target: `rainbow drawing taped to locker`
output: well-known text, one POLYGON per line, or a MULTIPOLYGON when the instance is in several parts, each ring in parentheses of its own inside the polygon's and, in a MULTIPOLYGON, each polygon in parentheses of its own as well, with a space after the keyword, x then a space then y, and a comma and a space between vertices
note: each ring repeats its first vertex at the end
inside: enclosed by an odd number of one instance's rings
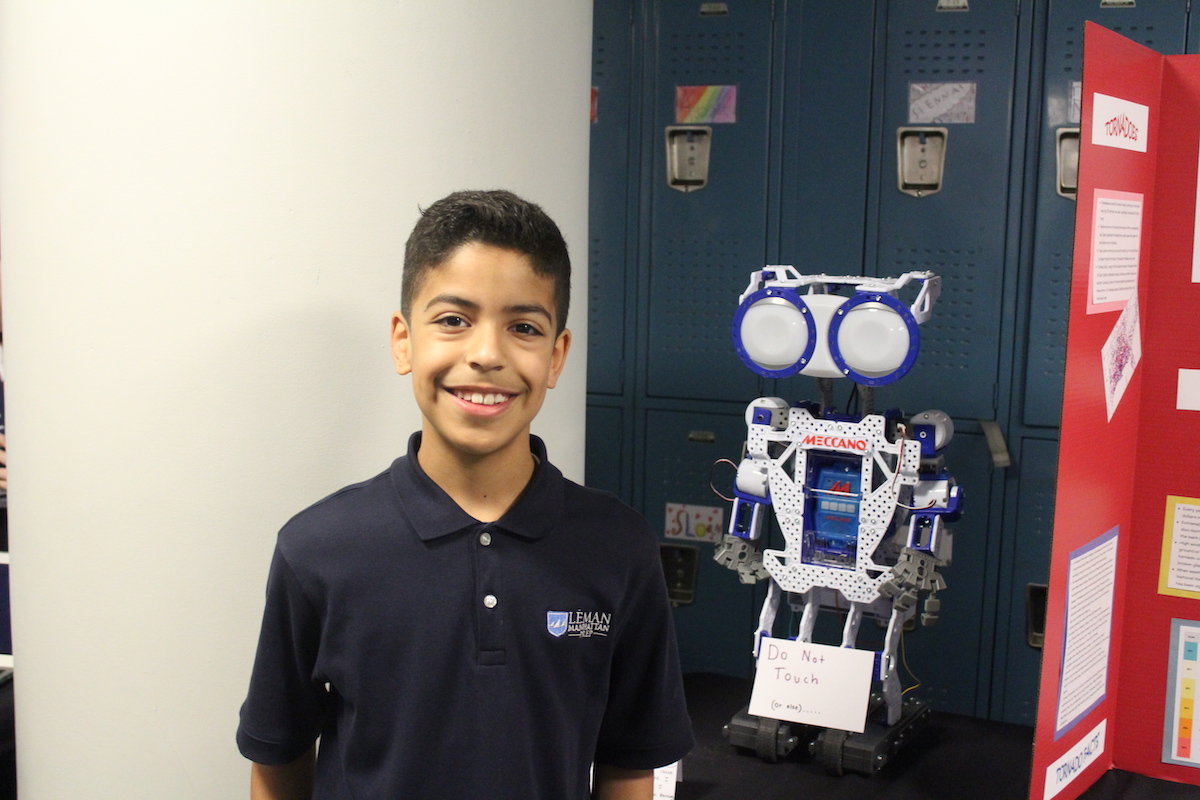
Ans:
MULTIPOLYGON (((936 593, 946 586, 938 570, 951 562, 952 535, 945 523, 958 517, 963 493, 945 468, 942 452, 953 436, 953 423, 945 413, 931 409, 907 419, 897 410, 874 414, 874 388, 901 379, 914 365, 920 346, 919 325, 928 320, 940 292, 940 279, 931 272, 911 272, 894 279, 798 274, 792 267, 776 266, 753 272, 732 323, 737 354, 751 370, 769 379, 805 374, 817 378, 821 402, 791 404, 780 398, 759 398, 748 405, 746 454, 738 466, 730 526, 714 557, 746 583, 767 580, 768 590, 754 637, 755 656, 772 633, 782 599, 801 617, 794 639, 811 643, 817 616, 823 608, 846 612, 840 646, 854 648, 864 615, 887 625, 884 648, 877 656, 876 676, 882 689, 873 699, 867 730, 861 734, 822 728, 810 746, 830 772, 877 772, 929 713, 928 704, 903 697, 896 665, 903 625, 915 617, 923 595, 922 623, 933 624, 940 608, 936 593), (833 406, 833 379, 850 378, 857 386, 862 414, 838 413, 833 406), (783 550, 764 549, 764 521, 772 512, 786 542, 783 550), (908 304, 899 300, 900 293, 916 294, 908 304)), ((799 741, 790 724, 742 712, 725 728, 729 740, 771 762, 787 755, 799 741)))

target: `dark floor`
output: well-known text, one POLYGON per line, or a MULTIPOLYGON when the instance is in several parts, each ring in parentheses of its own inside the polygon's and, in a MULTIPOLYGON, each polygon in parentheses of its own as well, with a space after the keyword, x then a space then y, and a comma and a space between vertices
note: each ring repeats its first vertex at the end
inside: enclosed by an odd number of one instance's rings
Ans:
MULTIPOLYGON (((782 763, 766 764, 729 746, 722 735, 722 727, 749 701, 751 681, 723 676, 695 674, 684 677, 697 745, 683 762, 683 781, 677 788, 677 800, 801 800, 806 797, 830 800, 1027 800, 1029 792, 1033 728, 934 712, 931 721, 906 750, 873 777, 849 773, 840 777, 827 774, 820 764, 800 748, 782 763)), ((1172 783, 1112 770, 1083 795, 1084 800, 1200 800, 1200 787, 1172 783)))

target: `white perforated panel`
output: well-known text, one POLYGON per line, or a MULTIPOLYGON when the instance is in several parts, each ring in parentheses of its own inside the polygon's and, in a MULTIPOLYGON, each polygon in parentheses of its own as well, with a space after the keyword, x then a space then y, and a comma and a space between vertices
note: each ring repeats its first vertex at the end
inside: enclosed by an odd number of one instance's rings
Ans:
POLYGON ((799 593, 818 587, 837 589, 851 602, 869 603, 879 598, 879 586, 890 577, 889 565, 876 563, 872 558, 889 529, 902 489, 917 483, 920 458, 920 444, 911 440, 888 441, 884 417, 871 414, 858 423, 816 419, 804 408, 790 408, 785 418, 787 426, 751 425, 748 432, 748 455, 768 462, 768 480, 774 513, 786 539, 786 550, 764 550, 763 559, 770 576, 786 591, 799 593), (802 544, 805 527, 807 458, 814 451, 853 455, 862 461, 857 558, 853 569, 806 562, 802 544))

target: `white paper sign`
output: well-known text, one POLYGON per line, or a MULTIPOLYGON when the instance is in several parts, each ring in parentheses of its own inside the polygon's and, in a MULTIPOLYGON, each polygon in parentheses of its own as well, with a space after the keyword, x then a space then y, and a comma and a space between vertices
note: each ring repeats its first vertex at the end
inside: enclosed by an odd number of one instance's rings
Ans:
POLYGON ((1178 372, 1177 395, 1176 408, 1180 410, 1200 411, 1200 370, 1180 368, 1178 372))
POLYGON ((909 88, 909 124, 952 123, 974 123, 976 115, 976 85, 973 81, 962 83, 910 83, 909 88))
POLYGON ((1112 612, 1118 545, 1118 528, 1114 528, 1070 554, 1068 578, 1065 629, 1055 739, 1059 738, 1100 703, 1107 694, 1107 677, 1110 653, 1112 612))
POLYGON ((1095 190, 1090 273, 1087 314, 1119 310, 1136 294, 1142 232, 1143 194, 1100 189, 1095 190))
POLYGON ((664 532, 666 538, 711 542, 719 542, 724 534, 724 508, 674 503, 667 503, 664 532))
POLYGON ((749 710, 752 715, 861 733, 865 728, 875 654, 869 651, 769 638, 763 640, 757 663, 757 669, 749 710))
POLYGON ((678 780, 679 761, 654 770, 654 800, 676 800, 676 787, 678 780))
POLYGON ((1094 92, 1093 97, 1092 144, 1129 150, 1143 153, 1147 152, 1149 110, 1148 106, 1094 92))
POLYGON ((1097 760, 1104 751, 1107 720, 1102 720, 1097 726, 1087 734, 1072 748, 1047 768, 1043 800, 1049 800, 1061 792, 1088 766, 1097 760))

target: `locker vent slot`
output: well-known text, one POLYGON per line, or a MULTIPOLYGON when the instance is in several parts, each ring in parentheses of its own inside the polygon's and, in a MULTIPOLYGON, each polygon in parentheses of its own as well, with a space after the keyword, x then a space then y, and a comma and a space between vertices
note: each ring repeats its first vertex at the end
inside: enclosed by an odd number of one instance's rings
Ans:
MULTIPOLYGON (((1081 71, 1082 51, 1082 39, 1078 30, 1075 26, 1066 26, 1060 33, 1061 46, 1057 50, 1062 54, 1063 62, 1063 71, 1067 76, 1078 77, 1081 71)), ((1156 48, 1154 43, 1155 25, 1145 26, 1113 26, 1113 30, 1139 43, 1151 48, 1156 48)))
POLYGON ((711 364, 715 355, 731 354, 730 321, 745 280, 739 268, 744 264, 763 260, 760 253, 747 253, 746 243, 736 239, 718 240, 692 240, 668 238, 660 255, 652 264, 650 324, 653 335, 652 348, 667 359, 684 358, 688 363, 711 364))
POLYGON ((671 33, 667 42, 665 58, 668 74, 686 77, 688 85, 704 81, 704 70, 724 76, 735 74, 740 76, 746 74, 747 49, 745 32, 730 31, 723 33, 671 33))
POLYGON ((597 332, 608 329, 613 333, 617 342, 621 341, 620 334, 624 332, 623 319, 617 318, 622 309, 620 293, 624 287, 624 275, 619 274, 622 262, 622 257, 606 257, 602 237, 592 236, 589 265, 589 284, 590 300, 588 309, 589 325, 590 330, 597 332), (613 327, 619 323, 620 327, 613 331, 613 327))
POLYGON ((984 74, 987 52, 987 31, 982 29, 974 30, 909 29, 905 31, 906 40, 903 47, 904 75, 948 76, 977 75, 984 74))
POLYGON ((1054 377, 1060 380, 1065 366, 1065 345, 1067 330, 1067 314, 1071 275, 1071 253, 1055 252, 1041 267, 1046 279, 1040 283, 1038 289, 1044 296, 1034 310, 1054 310, 1042 319, 1034 322, 1033 327, 1042 333, 1030 341, 1031 357, 1043 377, 1054 377))
POLYGON ((606 39, 602 34, 598 33, 594 35, 593 56, 593 80, 595 81, 605 76, 605 67, 607 56, 606 39))

